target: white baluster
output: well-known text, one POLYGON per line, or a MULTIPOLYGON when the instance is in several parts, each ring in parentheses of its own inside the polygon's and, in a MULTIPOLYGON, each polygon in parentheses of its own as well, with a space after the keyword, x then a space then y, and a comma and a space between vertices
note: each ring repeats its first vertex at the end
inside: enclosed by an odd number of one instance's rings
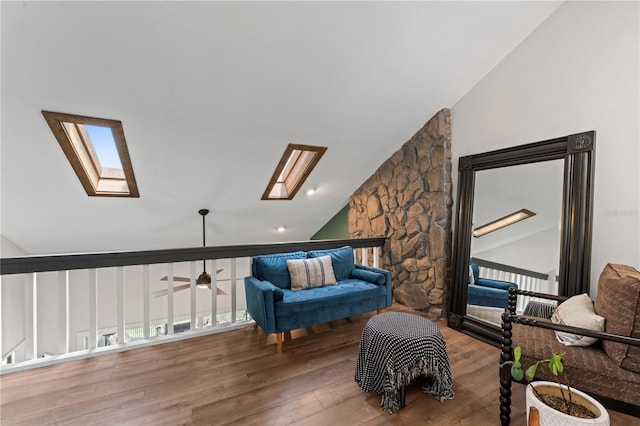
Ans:
POLYGON ((376 246, 377 247, 373 247, 373 267, 375 268, 379 268, 379 250, 380 248, 376 246))
POLYGON ((145 339, 150 339, 150 280, 149 265, 145 264, 143 267, 143 335, 145 339))
POLYGON ((196 272, 196 266, 195 261, 191 261, 190 264, 190 330, 194 330, 197 328, 196 325, 196 280, 195 276, 196 272))
POLYGON ((98 323, 97 318, 98 318, 97 305, 97 269, 88 269, 89 303, 89 350, 97 348, 98 323))
POLYGON ((58 291, 59 311, 58 334, 58 354, 64 354, 69 352, 69 271, 58 271, 58 291))
MULTIPOLYGON (((3 345, 3 341, 2 324, 0 324, 0 361, 3 356, 4 352, 3 345)), ((0 275, 0 310, 2 306, 2 291, 3 287, 2 282, 2 275, 0 275)), ((1 314, 0 316, 0 321, 1 319, 1 314)))
POLYGON ((211 296, 211 318, 210 323, 213 328, 217 325, 217 264, 217 260, 213 259, 211 262, 212 277, 210 298, 211 296))
POLYGON ((230 261, 231 286, 231 322, 232 324, 236 322, 236 258, 232 258, 230 261))
POLYGON ((173 263, 167 263, 167 274, 168 278, 167 283, 167 335, 174 335, 174 282, 173 267, 173 263))
POLYGON ((363 247, 362 249, 361 247, 362 260, 362 264, 366 266, 368 266, 368 249, 367 247, 363 247))
POLYGON ((28 360, 37 358, 37 277, 36 273, 26 275, 25 290, 25 332, 26 354, 26 359, 28 360))
POLYGON ((117 296, 117 340, 118 344, 125 344, 125 330, 124 305, 125 301, 124 288, 124 271, 122 266, 116 268, 117 296))

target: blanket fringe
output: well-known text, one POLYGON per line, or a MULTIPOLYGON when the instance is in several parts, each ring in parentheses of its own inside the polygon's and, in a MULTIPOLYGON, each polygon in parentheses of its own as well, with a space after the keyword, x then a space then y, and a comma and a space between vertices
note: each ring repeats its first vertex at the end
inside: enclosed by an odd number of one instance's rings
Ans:
POLYGON ((422 357, 417 360, 412 367, 408 367, 404 368, 400 371, 395 371, 391 368, 387 368, 388 378, 384 385, 384 393, 381 397, 381 402, 380 406, 384 408, 391 414, 399 410, 401 401, 400 394, 400 387, 409 385, 411 381, 421 375, 431 373, 434 380, 433 385, 421 387, 426 394, 434 395, 441 402, 445 400, 454 398, 454 393, 451 388, 452 386, 452 379, 448 369, 442 370, 437 362, 433 361, 433 357, 422 357))

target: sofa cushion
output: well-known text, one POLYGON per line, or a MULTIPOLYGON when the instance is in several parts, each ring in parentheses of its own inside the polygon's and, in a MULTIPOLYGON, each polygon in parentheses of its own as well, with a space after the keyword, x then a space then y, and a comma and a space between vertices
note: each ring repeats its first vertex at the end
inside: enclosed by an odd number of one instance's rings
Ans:
POLYGON ((329 255, 331 257, 333 269, 335 274, 336 280, 340 281, 340 280, 348 278, 355 267, 355 264, 353 252, 353 248, 348 246, 335 249, 319 250, 315 250, 307 252, 307 257, 312 258, 329 255))
POLYGON ((295 291, 327 285, 335 285, 336 281, 330 256, 321 256, 321 257, 305 259, 289 259, 286 261, 291 280, 291 290, 295 291))
POLYGON ((263 281, 268 281, 280 288, 285 289, 290 289, 291 285, 290 276, 286 261, 290 259, 302 259, 306 258, 306 253, 302 251, 285 253, 260 256, 253 257, 252 270, 253 276, 263 281))
MULTIPOLYGON (((605 331, 625 336, 640 337, 640 272, 629 266, 609 263, 605 266, 600 276, 598 284, 598 292, 595 303, 596 312, 606 318, 605 331)), ((623 368, 640 373, 640 347, 607 341, 603 341, 603 347, 608 356, 623 368)))
MULTIPOLYGON (((596 331, 604 331, 605 323, 605 318, 596 314, 594 308, 593 303, 588 295, 585 293, 573 296, 558 305, 551 317, 553 323, 584 328, 596 331)), ((556 337, 559 342, 567 346, 589 346, 596 342, 597 338, 590 337, 564 332, 555 331, 556 337)))
POLYGON ((312 313, 316 311, 322 315, 330 317, 328 313, 332 306, 337 306, 355 304, 384 295, 386 291, 385 287, 359 280, 347 279, 338 282, 336 285, 319 287, 299 291, 287 290, 283 291, 283 301, 277 304, 277 316, 285 316, 291 314, 305 312, 312 313))

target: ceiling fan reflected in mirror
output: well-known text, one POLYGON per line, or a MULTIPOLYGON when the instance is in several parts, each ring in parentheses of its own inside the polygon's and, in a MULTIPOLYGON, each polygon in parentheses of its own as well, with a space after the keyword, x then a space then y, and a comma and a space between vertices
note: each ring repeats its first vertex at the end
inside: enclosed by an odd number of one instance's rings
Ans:
MULTIPOLYGON (((197 287, 211 289, 211 275, 206 272, 206 262, 203 258, 203 271, 196 280, 197 287)), ((173 278, 174 282, 187 282, 188 284, 179 285, 173 287, 174 292, 190 288, 191 279, 186 277, 174 276, 173 278)), ((201 209, 198 213, 202 216, 203 234, 203 247, 206 247, 205 228, 205 216, 209 213, 209 209, 201 209)), ((162 290, 157 290, 151 294, 155 297, 165 296, 168 292, 167 288, 162 290)), ((226 295, 228 294, 219 288, 216 288, 216 295, 226 295)), ((166 276, 160 279, 162 281, 167 281, 168 277, 166 276)), ((215 274, 219 274, 223 269, 218 269, 215 274)), ((229 279, 222 280, 216 280, 216 282, 225 281, 229 281, 229 279)))

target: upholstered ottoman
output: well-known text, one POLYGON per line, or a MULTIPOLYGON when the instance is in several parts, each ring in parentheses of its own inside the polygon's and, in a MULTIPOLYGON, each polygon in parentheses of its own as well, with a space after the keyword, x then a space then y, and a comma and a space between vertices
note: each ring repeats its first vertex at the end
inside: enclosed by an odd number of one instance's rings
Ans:
POLYGON ((367 322, 361 338, 355 373, 355 380, 363 391, 368 392, 374 390, 382 397, 381 406, 392 414, 404 405, 404 388, 417 376, 430 374, 433 379, 433 384, 423 387, 424 393, 433 394, 438 400, 450 399, 454 397, 449 363, 444 340, 438 328, 432 321, 417 315, 398 312, 390 312, 374 316, 367 322))

